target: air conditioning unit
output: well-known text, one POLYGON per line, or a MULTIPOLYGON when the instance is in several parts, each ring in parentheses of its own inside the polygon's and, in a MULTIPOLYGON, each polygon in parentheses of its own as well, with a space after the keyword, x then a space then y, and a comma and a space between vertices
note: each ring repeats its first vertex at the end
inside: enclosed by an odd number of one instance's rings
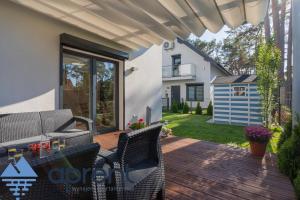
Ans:
POLYGON ((169 50, 174 48, 174 42, 172 41, 167 41, 163 43, 164 50, 169 50))

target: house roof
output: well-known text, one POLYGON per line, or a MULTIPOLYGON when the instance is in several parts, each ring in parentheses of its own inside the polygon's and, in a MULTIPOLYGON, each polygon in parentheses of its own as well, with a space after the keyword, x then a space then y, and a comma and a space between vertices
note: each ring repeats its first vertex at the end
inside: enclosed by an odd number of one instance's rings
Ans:
POLYGON ((179 37, 183 39, 187 39, 191 33, 199 37, 207 30, 214 33, 218 32, 225 25, 231 28, 235 28, 247 22, 256 25, 264 20, 269 2, 269 0, 243 0, 238 1, 204 0, 142 0, 122 0, 117 1, 107 0, 38 0, 11 0, 11 1, 22 5, 80 28, 123 45, 132 49, 147 48, 154 44, 160 45, 164 40, 168 40, 172 41, 179 37))
POLYGON ((212 65, 217 68, 224 73, 228 75, 233 75, 230 72, 225 69, 222 65, 217 62, 212 58, 202 51, 189 42, 185 40, 183 40, 179 38, 177 38, 177 41, 182 44, 184 44, 196 53, 201 56, 204 57, 205 60, 211 63, 211 65, 212 65))
POLYGON ((237 75, 235 76, 217 76, 212 82, 212 84, 224 84, 241 83, 253 83, 257 81, 257 75, 237 75))

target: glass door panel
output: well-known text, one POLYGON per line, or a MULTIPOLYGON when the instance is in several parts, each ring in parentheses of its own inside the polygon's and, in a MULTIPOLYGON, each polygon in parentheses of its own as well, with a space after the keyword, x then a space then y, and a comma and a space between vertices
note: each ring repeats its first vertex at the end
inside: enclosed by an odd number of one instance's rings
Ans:
POLYGON ((116 64, 112 62, 106 61, 98 61, 98 59, 95 63, 96 70, 96 116, 95 123, 96 129, 102 131, 104 130, 116 128, 116 71, 116 64))
POLYGON ((91 92, 90 63, 90 59, 82 57, 72 55, 64 53, 63 56, 63 108, 71 109, 74 115, 84 116, 90 118, 91 114, 90 113, 91 92))

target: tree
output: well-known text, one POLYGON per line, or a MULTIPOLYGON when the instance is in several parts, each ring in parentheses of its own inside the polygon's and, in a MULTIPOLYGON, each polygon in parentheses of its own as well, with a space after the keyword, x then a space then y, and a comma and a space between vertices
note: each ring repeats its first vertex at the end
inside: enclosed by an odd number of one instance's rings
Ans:
POLYGON ((291 108, 292 90, 292 17, 292 13, 291 11, 289 21, 288 38, 287 56, 287 64, 286 81, 286 105, 290 108, 291 108))
POLYGON ((189 40, 189 42, 202 51, 210 57, 214 59, 217 62, 222 62, 222 57, 221 59, 222 53, 222 42, 217 42, 216 39, 209 41, 203 41, 198 38, 194 40, 189 40))
POLYGON ((185 102, 183 108, 183 114, 188 114, 189 112, 189 107, 187 102, 185 102))
POLYGON ((271 36, 270 23, 269 9, 267 9, 267 13, 264 21, 264 29, 265 37, 266 41, 270 40, 271 36))
POLYGON ((208 106, 207 109, 207 115, 212 116, 213 114, 213 109, 212 102, 210 101, 208 106))
POLYGON ((208 41, 210 42, 199 40, 201 39, 189 40, 192 44, 212 58, 217 62, 221 64, 232 73, 237 75, 254 73, 255 69, 255 51, 257 47, 258 42, 260 39, 263 25, 254 26, 247 24, 233 30, 227 31, 228 36, 222 41, 218 42, 216 40, 208 41))
POLYGON ((281 54, 280 50, 276 46, 274 40, 269 40, 271 41, 265 42, 260 44, 258 48, 256 66, 256 70, 258 78, 257 85, 258 83, 258 92, 260 93, 262 100, 263 116, 265 123, 265 125, 267 128, 272 120, 272 116, 271 114, 275 106, 275 102, 274 95, 278 86, 278 70, 280 66, 281 62, 281 54))
POLYGON ((178 103, 176 101, 172 101, 171 111, 174 113, 178 113, 178 103))
POLYGON ((261 37, 262 29, 263 25, 259 24, 258 26, 246 25, 241 26, 238 28, 228 31, 227 30, 228 36, 224 39, 222 48, 223 54, 222 56, 223 60, 223 65, 232 73, 237 75, 248 74, 253 74, 255 71, 255 53, 259 42, 261 37))
POLYGON ((264 24, 265 24, 265 40, 267 41, 271 38, 268 36, 274 36, 276 46, 280 49, 281 53, 281 65, 278 70, 278 74, 281 86, 285 85, 286 89, 286 97, 285 101, 290 108, 291 106, 290 100, 291 98, 292 78, 291 61, 289 65, 289 59, 291 59, 292 46, 291 37, 292 26, 291 19, 291 4, 291 0, 271 0, 269 10, 267 13, 264 24), (288 32, 288 37, 286 37, 286 32, 288 32), (285 58, 287 58, 287 62, 285 62, 285 58), (286 71, 286 76, 284 75, 286 71))
POLYGON ((197 102, 197 106, 195 112, 196 115, 202 115, 202 107, 200 106, 200 102, 197 102))

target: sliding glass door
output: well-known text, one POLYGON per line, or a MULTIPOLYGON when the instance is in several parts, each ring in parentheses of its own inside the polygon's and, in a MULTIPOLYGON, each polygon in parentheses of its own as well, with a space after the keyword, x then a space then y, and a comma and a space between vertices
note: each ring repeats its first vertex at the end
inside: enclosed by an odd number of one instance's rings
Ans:
POLYGON ((116 85, 116 64, 112 62, 106 61, 101 61, 97 60, 95 63, 96 71, 96 118, 95 123, 97 130, 107 130, 116 127, 116 85))
POLYGON ((63 54, 63 78, 62 107, 72 109, 74 115, 78 115, 91 118, 94 120, 95 129, 99 132, 106 132, 115 130, 118 126, 118 64, 114 61, 80 53, 73 53, 68 51, 63 54))
POLYGON ((87 117, 91 116, 91 85, 90 71, 91 67, 91 60, 88 58, 67 54, 63 54, 63 108, 71 109, 74 115, 77 115, 87 117))

